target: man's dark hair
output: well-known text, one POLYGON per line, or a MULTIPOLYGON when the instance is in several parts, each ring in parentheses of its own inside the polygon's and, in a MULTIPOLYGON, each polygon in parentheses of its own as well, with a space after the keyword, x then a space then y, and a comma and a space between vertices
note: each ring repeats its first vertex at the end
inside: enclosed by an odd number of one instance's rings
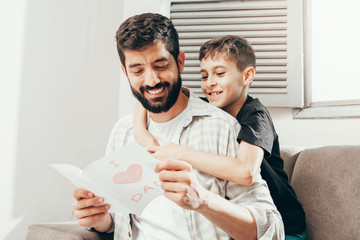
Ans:
POLYGON ((171 21, 171 20, 166 17, 159 14, 149 13, 143 13, 145 14, 136 15, 129 18, 122 23, 116 33, 116 37, 117 47, 118 53, 122 64, 126 69, 125 62, 125 57, 124 52, 127 50, 139 50, 152 44, 159 40, 163 41, 167 50, 174 58, 177 64, 177 58, 179 54, 179 45, 178 34, 171 21))
POLYGON ((251 66, 255 68, 256 64, 256 59, 254 51, 252 47, 249 42, 245 39, 238 36, 230 35, 226 35, 226 36, 215 38, 208 41, 203 44, 202 45, 199 51, 199 61, 210 56, 212 58, 219 54, 224 54, 225 57, 235 62, 239 71, 243 71, 246 68, 251 66))

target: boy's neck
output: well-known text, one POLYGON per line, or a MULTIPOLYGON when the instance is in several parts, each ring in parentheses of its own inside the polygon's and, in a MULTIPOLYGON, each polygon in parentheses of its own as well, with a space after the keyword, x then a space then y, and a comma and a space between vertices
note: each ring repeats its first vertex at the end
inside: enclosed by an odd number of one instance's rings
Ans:
POLYGON ((247 99, 248 94, 247 93, 248 91, 246 90, 241 93, 239 98, 233 103, 232 104, 225 107, 222 109, 224 110, 230 114, 234 117, 236 118, 237 115, 243 106, 247 99))

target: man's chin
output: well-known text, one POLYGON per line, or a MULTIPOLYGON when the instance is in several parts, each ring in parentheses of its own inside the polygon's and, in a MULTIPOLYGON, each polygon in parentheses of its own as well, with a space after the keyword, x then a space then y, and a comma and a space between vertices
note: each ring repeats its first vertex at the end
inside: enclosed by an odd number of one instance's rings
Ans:
POLYGON ((148 105, 146 108, 149 112, 154 113, 159 113, 166 112, 170 109, 169 108, 165 108, 162 104, 157 104, 159 105, 154 104, 156 105, 148 105))

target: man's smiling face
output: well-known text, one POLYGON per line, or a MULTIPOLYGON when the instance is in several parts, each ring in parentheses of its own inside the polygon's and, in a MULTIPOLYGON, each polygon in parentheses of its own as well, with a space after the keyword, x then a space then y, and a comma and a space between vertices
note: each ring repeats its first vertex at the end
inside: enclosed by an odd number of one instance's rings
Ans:
POLYGON ((155 113, 166 112, 176 103, 181 87, 181 82, 180 73, 177 62, 171 54, 167 50, 163 41, 158 41, 153 44, 139 50, 128 50, 124 52, 126 68, 126 73, 134 95, 148 111, 155 113))

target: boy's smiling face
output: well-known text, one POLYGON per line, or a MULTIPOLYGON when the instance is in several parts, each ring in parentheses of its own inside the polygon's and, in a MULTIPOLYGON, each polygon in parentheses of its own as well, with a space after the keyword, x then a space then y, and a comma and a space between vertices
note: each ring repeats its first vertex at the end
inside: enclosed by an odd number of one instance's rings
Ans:
POLYGON ((236 64, 233 60, 226 58, 224 54, 217 54, 214 56, 205 58, 200 62, 201 72, 201 78, 202 82, 201 87, 203 92, 210 103, 226 111, 235 117, 243 103, 241 103, 247 95, 246 86, 251 84, 247 82, 247 73, 248 67, 241 72, 237 68, 236 64))

